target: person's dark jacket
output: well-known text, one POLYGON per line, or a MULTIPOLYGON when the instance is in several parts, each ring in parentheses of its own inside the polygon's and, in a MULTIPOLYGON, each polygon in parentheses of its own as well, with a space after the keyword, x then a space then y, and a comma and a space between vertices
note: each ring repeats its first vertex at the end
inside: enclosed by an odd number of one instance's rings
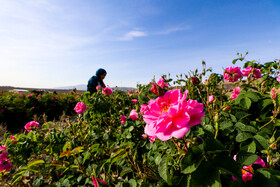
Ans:
POLYGON ((104 83, 101 79, 101 75, 102 75, 107 72, 103 69, 101 68, 97 70, 96 75, 93 76, 89 79, 87 87, 87 91, 89 91, 92 95, 92 93, 97 92, 96 88, 99 84, 102 88, 106 87, 104 83))

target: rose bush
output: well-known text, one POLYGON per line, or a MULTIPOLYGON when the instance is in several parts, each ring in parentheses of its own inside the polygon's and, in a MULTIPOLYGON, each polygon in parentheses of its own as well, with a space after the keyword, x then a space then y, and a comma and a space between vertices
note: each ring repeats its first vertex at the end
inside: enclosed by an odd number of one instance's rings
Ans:
MULTIPOLYGON (((215 73, 203 63, 204 68, 200 74, 197 69, 188 75, 178 75, 176 81, 165 75, 162 78, 167 87, 153 80, 149 85, 138 85, 138 91, 132 91, 128 93, 117 90, 110 95, 85 92, 78 101, 86 105, 86 110, 75 118, 67 118, 60 122, 48 122, 42 123, 34 130, 30 132, 26 131, 16 134, 6 133, 1 142, 4 165, 9 165, 8 158, 12 166, 8 169, 0 172, 1 185, 28 186, 135 186, 262 186, 269 185, 279 186, 280 170, 279 156, 280 126, 279 114, 280 110, 279 83, 277 79, 280 70, 278 61, 259 64, 254 61, 245 61, 243 56, 233 60, 233 64, 244 62, 243 70, 250 66, 254 69, 259 69, 262 74, 258 79, 249 75, 242 78, 238 71, 229 70, 225 76, 215 73), (17 137, 17 143, 13 142, 12 136, 17 137), (269 94, 273 88, 273 97, 269 94), (138 116, 134 120, 129 116, 138 116), (131 102, 137 98, 137 102, 131 102), (236 78, 236 74, 241 77, 236 78)), ((236 69, 241 71, 241 67, 236 69)))

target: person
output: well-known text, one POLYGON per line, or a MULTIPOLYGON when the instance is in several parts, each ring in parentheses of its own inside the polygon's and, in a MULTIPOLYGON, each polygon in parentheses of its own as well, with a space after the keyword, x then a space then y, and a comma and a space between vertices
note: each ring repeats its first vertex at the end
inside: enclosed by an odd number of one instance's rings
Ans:
POLYGON ((101 68, 96 71, 96 75, 93 76, 89 79, 87 87, 87 91, 89 91, 91 95, 92 94, 97 91, 96 87, 99 86, 102 88, 105 88, 106 87, 103 81, 103 80, 106 76, 107 74, 106 70, 105 70, 101 68))

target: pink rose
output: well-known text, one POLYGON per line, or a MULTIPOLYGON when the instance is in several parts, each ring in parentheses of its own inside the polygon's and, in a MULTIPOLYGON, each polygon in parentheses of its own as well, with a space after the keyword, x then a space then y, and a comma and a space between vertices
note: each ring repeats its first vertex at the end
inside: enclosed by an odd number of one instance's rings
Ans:
MULTIPOLYGON (((242 173, 242 177, 243 181, 248 182, 246 181, 252 180, 253 174, 254 173, 253 170, 252 165, 248 165, 250 166, 243 166, 242 173)), ((265 163, 258 155, 258 159, 253 163, 256 164, 263 166, 261 167, 266 167, 265 164, 265 163)), ((233 175, 232 178, 233 180, 237 180, 233 175)), ((234 160, 236 160, 236 155, 234 155, 234 160)))
POLYGON ((8 148, 4 145, 5 146, 0 146, 0 161, 5 158, 7 158, 9 154, 8 154, 6 149, 8 148))
POLYGON ((225 81, 234 82, 238 81, 238 79, 242 77, 242 72, 240 71, 240 67, 235 67, 229 66, 231 67, 226 68, 223 74, 224 79, 225 81))
POLYGON ((13 136, 11 136, 10 139, 12 141, 12 145, 13 144, 17 143, 17 139, 13 136))
POLYGON ((261 76, 261 72, 260 69, 255 68, 254 70, 253 77, 257 79, 261 78, 262 74, 261 76))
MULTIPOLYGON (((249 66, 250 67, 247 67, 244 69, 242 71, 243 76, 249 76, 249 74, 251 74, 253 70, 253 68, 249 66)), ((257 79, 260 78, 261 78, 261 73, 260 69, 254 68, 254 71, 252 76, 257 79)))
POLYGON ((80 113, 85 113, 85 111, 87 108, 85 104, 81 102, 78 102, 75 107, 74 110, 77 112, 75 113, 82 114, 80 113))
POLYGON ((40 127, 39 126, 39 123, 35 121, 31 121, 27 123, 24 127, 28 132, 30 132, 36 128, 40 127))
POLYGON ((235 89, 233 90, 231 95, 230 98, 231 99, 235 99, 240 93, 240 87, 235 87, 237 88, 233 88, 235 89))
POLYGON ((142 104, 140 110, 140 114, 142 114, 142 116, 145 112, 145 111, 149 110, 149 109, 148 105, 144 104, 142 104))
POLYGON ((279 75, 276 79, 279 83, 280 81, 280 77, 279 75))
POLYGON ((155 83, 153 83, 151 89, 152 92, 156 95, 158 95, 158 89, 155 83))
POLYGON ((168 84, 164 83, 164 79, 162 78, 161 77, 157 83, 157 85, 158 85, 162 88, 167 87, 168 89, 168 84))
POLYGON ((243 76, 248 76, 252 71, 252 67, 248 66, 250 67, 247 67, 244 69, 242 71, 243 76))
POLYGON ((138 119, 138 115, 135 109, 133 109, 130 113, 129 117, 133 120, 137 120, 138 119))
POLYGON ((122 115, 120 119, 121 120, 121 124, 124 124, 126 122, 127 118, 125 115, 122 115))
POLYGON ((9 159, 8 158, 4 158, 0 160, 0 172, 5 171, 3 170, 8 171, 12 168, 12 165, 9 159))
POLYGON ((181 93, 179 88, 176 90, 170 90, 166 92, 163 96, 161 96, 156 99, 151 99, 148 104, 149 110, 144 113, 143 118, 146 123, 144 131, 147 135, 151 136, 155 136, 161 140, 164 141, 171 139, 173 137, 177 138, 181 138, 189 131, 190 127, 201 123, 201 119, 204 115, 203 108, 203 104, 199 103, 195 100, 186 100, 188 91, 186 90, 184 94, 181 93))
POLYGON ((104 89, 103 87, 102 94, 107 95, 111 95, 112 93, 112 89, 107 87, 105 87, 104 89))
POLYGON ((96 85, 96 90, 102 89, 100 85, 98 85, 97 87, 96 85))
POLYGON ((136 104, 138 101, 137 99, 132 99, 131 101, 136 104))
POLYGON ((209 97, 209 101, 211 104, 214 100, 214 95, 210 95, 209 97))

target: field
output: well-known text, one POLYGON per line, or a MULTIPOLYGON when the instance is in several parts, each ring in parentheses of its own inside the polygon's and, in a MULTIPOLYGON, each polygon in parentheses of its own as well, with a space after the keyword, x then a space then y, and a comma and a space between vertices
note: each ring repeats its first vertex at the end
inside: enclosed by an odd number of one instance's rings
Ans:
POLYGON ((237 62, 244 64, 242 68, 234 65, 225 69, 224 75, 215 73, 210 69, 205 68, 202 72, 194 71, 188 75, 178 76, 176 81, 165 75, 158 80, 152 80, 149 84, 137 86, 137 90, 131 91, 113 90, 109 88, 101 89, 92 95, 88 92, 80 93, 73 91, 69 93, 49 93, 39 94, 2 92, 0 96, 0 120, 6 120, 10 132, 6 132, 0 143, 0 177, 2 186, 137 186, 260 186, 280 186, 280 163, 279 159, 280 133, 280 97, 278 93, 280 79, 279 72, 280 68, 278 60, 261 64, 251 61, 245 61, 243 56, 233 60, 233 65, 237 62), (22 120, 11 123, 15 119, 22 120), (36 121, 34 114, 38 117, 36 121))

